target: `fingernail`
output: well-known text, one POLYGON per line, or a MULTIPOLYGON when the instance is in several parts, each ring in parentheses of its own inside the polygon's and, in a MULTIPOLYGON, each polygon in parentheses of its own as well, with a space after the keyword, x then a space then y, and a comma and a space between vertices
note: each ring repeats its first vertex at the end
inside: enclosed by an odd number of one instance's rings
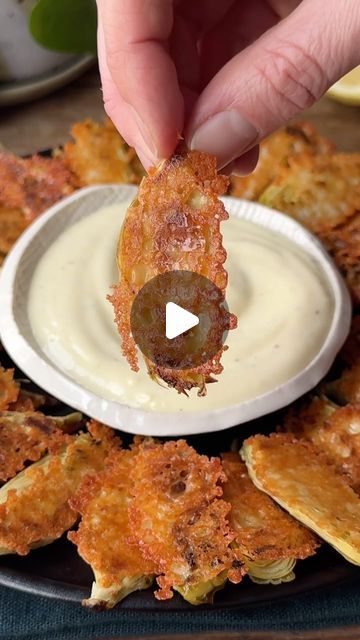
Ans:
POLYGON ((155 141, 149 128, 146 126, 136 110, 131 106, 132 110, 134 119, 137 125, 147 151, 146 155, 152 159, 152 164, 157 164, 159 161, 159 157, 155 141))
POLYGON ((193 135, 189 145, 190 149, 195 149, 203 151, 216 156, 218 160, 218 168, 220 169, 228 164, 237 158, 255 143, 259 134, 256 127, 237 111, 232 110, 228 110, 216 114, 207 120, 197 129, 193 135))

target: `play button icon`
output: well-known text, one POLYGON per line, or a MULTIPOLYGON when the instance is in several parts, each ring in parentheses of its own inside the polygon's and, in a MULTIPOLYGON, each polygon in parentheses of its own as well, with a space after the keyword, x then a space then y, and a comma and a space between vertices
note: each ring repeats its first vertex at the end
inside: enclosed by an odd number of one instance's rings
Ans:
POLYGON ((199 318, 190 312, 173 302, 168 302, 166 305, 166 337, 171 340, 191 329, 199 324, 199 318))
POLYGON ((142 287, 136 296, 132 305, 130 319, 132 336, 145 357, 158 366, 175 369, 192 369, 200 366, 214 357, 222 347, 229 328, 236 326, 236 319, 229 312, 222 291, 215 284, 205 277, 194 272, 182 270, 173 270, 154 277, 142 287))

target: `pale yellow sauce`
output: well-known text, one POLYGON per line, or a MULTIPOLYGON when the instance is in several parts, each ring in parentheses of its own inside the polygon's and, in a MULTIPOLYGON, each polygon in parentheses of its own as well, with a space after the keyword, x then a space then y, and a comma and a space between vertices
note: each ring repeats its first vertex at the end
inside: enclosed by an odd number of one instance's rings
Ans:
POLYGON ((224 370, 216 383, 209 385, 206 398, 198 398, 194 389, 188 398, 153 382, 148 376, 139 353, 140 373, 132 372, 121 352, 120 339, 114 323, 112 305, 105 299, 110 287, 118 278, 115 256, 119 230, 125 211, 124 205, 115 205, 98 211, 65 230, 44 254, 34 273, 29 296, 29 317, 35 337, 47 357, 72 378, 105 399, 114 400, 147 410, 168 411, 210 410, 253 398, 274 388, 298 373, 311 361, 325 340, 332 319, 333 303, 325 278, 314 260, 281 235, 255 224, 232 217, 221 226, 228 255, 226 265, 229 275, 227 300, 230 310, 238 316, 238 329, 229 332, 227 343, 229 347, 222 360, 224 370))

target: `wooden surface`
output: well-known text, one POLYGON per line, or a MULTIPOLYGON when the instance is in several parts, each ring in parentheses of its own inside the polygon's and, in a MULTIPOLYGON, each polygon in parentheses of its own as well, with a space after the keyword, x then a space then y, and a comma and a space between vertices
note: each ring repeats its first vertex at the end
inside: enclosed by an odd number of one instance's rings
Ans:
MULTIPOLYGON (((62 144, 69 138, 69 132, 73 122, 89 117, 100 121, 104 116, 99 76, 95 68, 75 82, 49 96, 29 104, 12 108, 0 109, 0 141, 9 149, 19 154, 33 153, 42 149, 52 148, 62 144)), ((360 107, 347 107, 324 97, 320 102, 305 113, 303 117, 311 121, 322 134, 330 138, 341 151, 360 151, 360 107)), ((181 640, 360 640, 360 627, 349 627, 344 629, 289 633, 268 632, 260 633, 216 633, 181 636, 181 640)), ((175 637, 161 635, 152 640, 171 640, 175 637)), ((140 637, 128 640, 144 640, 144 636, 140 637)))
MULTIPOLYGON (((70 85, 44 98, 29 104, 11 108, 0 109, 0 142, 13 151, 19 154, 32 153, 39 150, 58 146, 68 139, 71 126, 73 122, 89 117, 100 121, 104 115, 99 76, 96 67, 70 85)), ((304 117, 312 122, 322 134, 327 136, 335 143, 339 150, 348 151, 360 151, 360 107, 351 107, 339 104, 327 98, 323 98, 320 102, 305 113, 304 117)))

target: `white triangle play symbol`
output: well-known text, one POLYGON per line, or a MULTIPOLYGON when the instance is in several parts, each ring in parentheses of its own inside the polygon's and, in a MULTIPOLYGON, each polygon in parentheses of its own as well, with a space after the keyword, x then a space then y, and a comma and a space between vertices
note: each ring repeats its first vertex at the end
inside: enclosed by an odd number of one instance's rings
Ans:
POLYGON ((199 318, 195 315, 171 301, 166 304, 166 337, 171 340, 199 324, 199 318))

